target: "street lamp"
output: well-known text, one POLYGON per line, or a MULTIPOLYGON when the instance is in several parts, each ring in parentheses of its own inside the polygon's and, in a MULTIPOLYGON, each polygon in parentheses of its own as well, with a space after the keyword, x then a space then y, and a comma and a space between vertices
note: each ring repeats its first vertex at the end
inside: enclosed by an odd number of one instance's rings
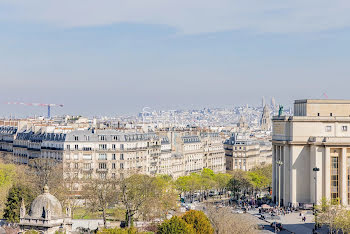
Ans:
POLYGON ((280 160, 279 159, 276 163, 278 167, 278 183, 279 181, 278 186, 278 207, 280 207, 280 203, 281 199, 280 196, 281 190, 280 192, 281 188, 281 167, 283 164, 284 163, 280 160))
POLYGON ((315 194, 314 207, 315 223, 315 230, 317 226, 317 216, 316 212, 317 198, 317 172, 320 171, 320 168, 316 167, 314 167, 313 170, 315 173, 314 182, 315 180, 315 194))
POLYGON ((320 171, 320 168, 316 167, 314 167, 313 170, 315 173, 314 182, 315 180, 315 201, 314 205, 317 205, 317 198, 316 200, 317 192, 317 172, 320 171))

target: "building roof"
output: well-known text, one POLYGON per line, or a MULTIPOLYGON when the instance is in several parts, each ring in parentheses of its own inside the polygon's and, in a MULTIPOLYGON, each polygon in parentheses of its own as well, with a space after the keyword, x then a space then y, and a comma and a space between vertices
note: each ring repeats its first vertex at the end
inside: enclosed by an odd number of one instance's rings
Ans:
POLYGON ((44 193, 35 198, 31 205, 31 209, 29 215, 32 218, 38 219, 43 218, 45 218, 45 214, 49 209, 51 212, 51 219, 58 219, 63 217, 62 214, 62 207, 58 199, 54 196, 49 193, 49 190, 47 186, 44 186, 43 192, 44 193))
POLYGON ((294 104, 306 103, 321 104, 350 104, 350 100, 336 99, 302 99, 298 100, 295 100, 294 104))

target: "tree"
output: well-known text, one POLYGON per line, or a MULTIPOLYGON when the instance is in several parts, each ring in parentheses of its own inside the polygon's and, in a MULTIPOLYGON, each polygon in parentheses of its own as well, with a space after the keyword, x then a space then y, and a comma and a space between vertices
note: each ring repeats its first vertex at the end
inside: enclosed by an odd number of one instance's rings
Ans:
POLYGON ((195 231, 190 224, 186 223, 186 221, 176 216, 174 216, 169 220, 164 221, 158 228, 157 233, 158 234, 191 234, 196 233, 195 231))
POLYGON ((151 220, 155 218, 166 218, 169 210, 176 210, 177 206, 178 195, 173 182, 170 176, 162 175, 157 175, 153 180, 154 193, 147 200, 140 208, 140 213, 143 217, 144 220, 151 220))
POLYGON ((213 234, 214 232, 214 230, 208 218, 202 211, 190 210, 183 215, 182 218, 184 220, 193 227, 197 234, 213 234))
POLYGON ((141 234, 144 232, 138 232, 136 228, 117 228, 119 227, 112 229, 104 229, 97 231, 97 234, 141 234))
POLYGON ((133 226, 133 222, 134 216, 142 207, 146 205, 147 201, 154 197, 156 192, 156 187, 154 182, 155 178, 153 178, 147 175, 135 174, 129 177, 121 179, 119 184, 120 188, 120 192, 119 196, 123 205, 125 206, 126 212, 126 224, 129 228, 133 226))
POLYGON ((209 206, 206 213, 214 228, 215 234, 237 234, 246 233, 253 234, 257 233, 256 226, 254 225, 254 221, 250 215, 242 214, 232 214, 231 209, 229 208, 217 208, 213 206, 209 206))
POLYGON ((238 200, 238 196, 239 192, 245 191, 249 190, 247 189, 252 186, 251 181, 252 180, 248 177, 246 172, 241 170, 234 170, 232 173, 232 177, 229 182, 228 185, 228 189, 233 192, 233 195, 237 197, 238 200))
POLYGON ((15 165, 11 164, 4 164, 0 162, 0 217, 3 215, 1 215, 5 204, 8 192, 12 185, 16 180, 16 170, 15 165))
POLYGON ((221 198, 221 193, 223 193, 227 188, 229 184, 229 182, 232 177, 230 174, 219 173, 214 176, 214 179, 216 183, 216 187, 220 192, 221 190, 220 196, 220 200, 221 198))
POLYGON ((344 207, 340 205, 339 199, 337 199, 331 200, 324 197, 323 197, 319 205, 314 207, 317 213, 318 214, 314 217, 318 220, 314 220, 319 224, 324 225, 328 225, 329 229, 331 233, 336 228, 337 221, 337 217, 338 217, 343 214, 344 207))
POLYGON ((18 223, 19 221, 20 213, 20 209, 22 200, 23 200, 27 210, 29 210, 31 204, 35 197, 34 194, 30 188, 26 186, 22 185, 14 185, 9 191, 9 193, 7 197, 7 201, 5 205, 4 214, 3 216, 8 222, 13 223, 18 223))
POLYGON ((112 204, 116 202, 116 191, 114 182, 110 180, 106 179, 92 179, 92 180, 85 184, 83 188, 83 196, 87 201, 89 206, 92 211, 102 211, 102 215, 104 226, 106 229, 107 227, 106 223, 107 208, 112 204))

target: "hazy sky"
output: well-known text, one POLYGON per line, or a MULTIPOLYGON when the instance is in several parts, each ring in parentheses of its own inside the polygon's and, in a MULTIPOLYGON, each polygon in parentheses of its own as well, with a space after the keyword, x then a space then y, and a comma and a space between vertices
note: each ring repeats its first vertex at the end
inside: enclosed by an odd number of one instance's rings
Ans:
POLYGON ((294 99, 311 98, 321 98, 323 91, 331 98, 350 99, 349 87, 350 83, 350 0, 247 0, 243 1, 229 0, 98 0, 29 0, 0 0, 0 116, 41 114, 46 112, 44 108, 4 105, 8 101, 20 101, 65 104, 64 108, 53 109, 54 114, 110 115, 121 113, 137 113, 144 106, 160 109, 225 106, 248 104, 257 105, 261 103, 261 98, 274 96, 277 102, 290 105, 294 99))

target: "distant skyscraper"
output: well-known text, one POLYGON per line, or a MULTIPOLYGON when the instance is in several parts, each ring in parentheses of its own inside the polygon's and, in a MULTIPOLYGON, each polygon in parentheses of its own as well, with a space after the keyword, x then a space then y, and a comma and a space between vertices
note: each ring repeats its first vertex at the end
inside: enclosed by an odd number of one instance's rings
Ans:
POLYGON ((262 108, 265 106, 266 102, 265 101, 265 97, 263 95, 262 100, 262 108))

